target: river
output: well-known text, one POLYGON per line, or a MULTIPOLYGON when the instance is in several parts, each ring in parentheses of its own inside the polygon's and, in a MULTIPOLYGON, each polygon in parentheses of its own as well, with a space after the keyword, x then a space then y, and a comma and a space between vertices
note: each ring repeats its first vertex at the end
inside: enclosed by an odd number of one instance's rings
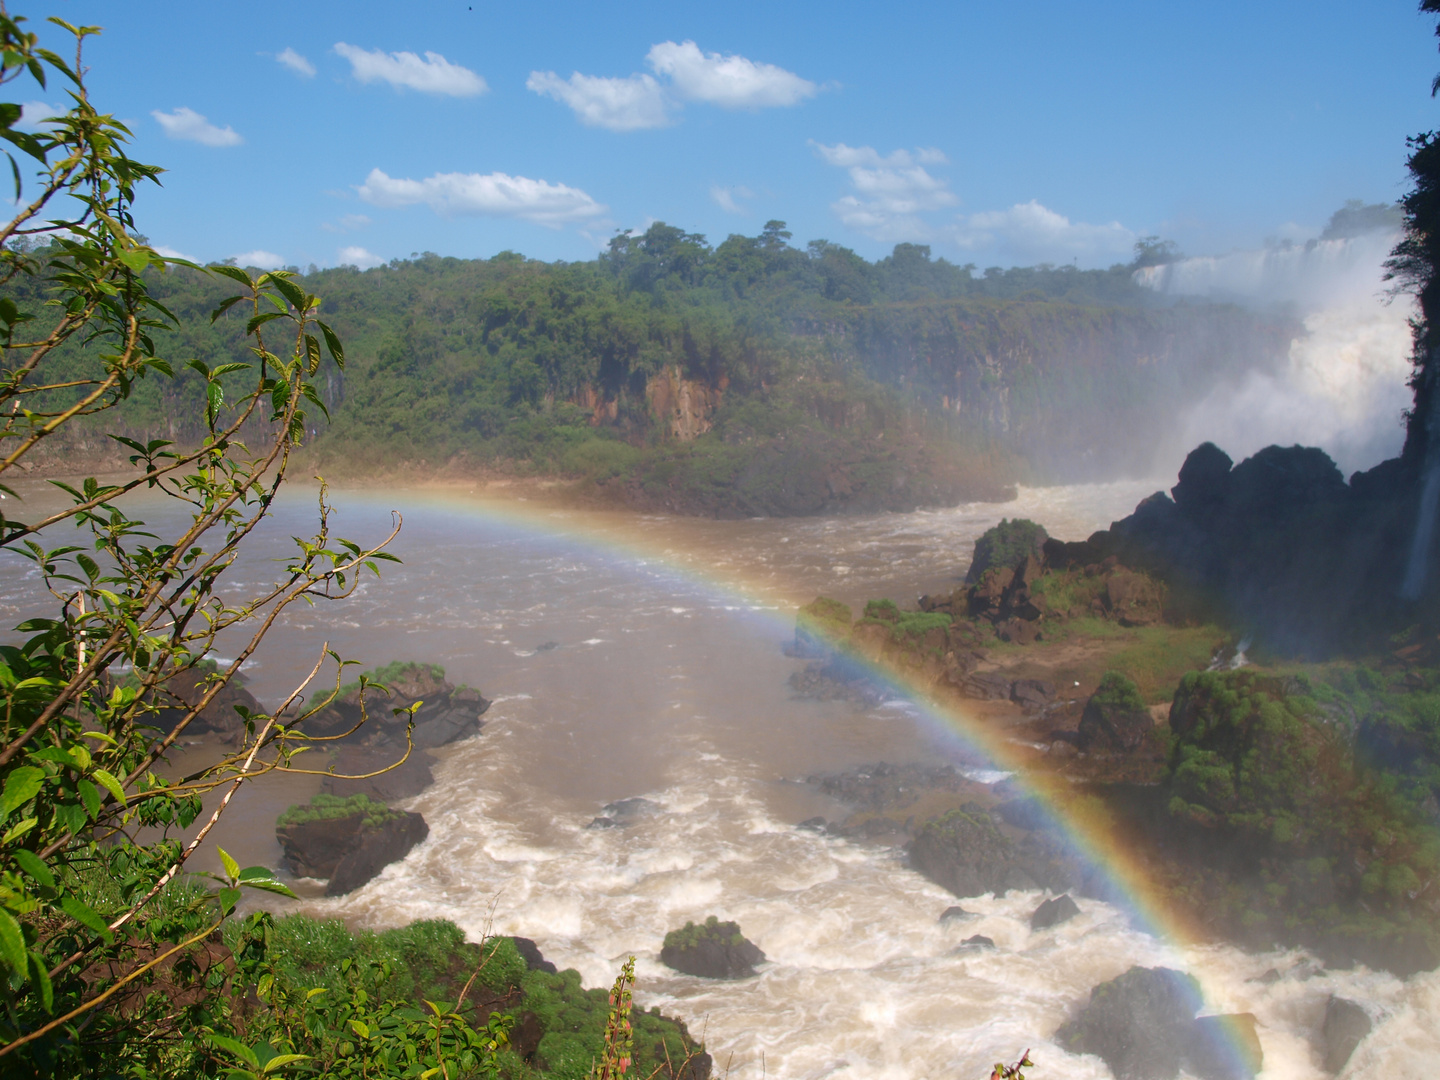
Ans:
MULTIPOLYGON (((1120 909, 1083 900, 1081 917, 1045 932, 1028 929, 1039 893, 964 900, 976 917, 942 926, 936 917, 956 899, 906 867, 902 853, 795 829, 795 822, 828 809, 799 777, 870 762, 958 760, 973 767, 956 735, 899 699, 874 707, 794 699, 786 680, 799 664, 781 652, 797 606, 823 593, 852 603, 950 589, 964 573, 974 539, 1002 516, 1034 518, 1065 539, 1081 538, 1125 514, 1158 484, 1127 483, 1023 490, 1015 503, 860 517, 726 522, 557 508, 541 501, 449 490, 336 494, 336 532, 360 540, 384 535, 394 508, 406 522, 392 550, 405 561, 340 605, 293 610, 248 669, 251 690, 267 704, 281 699, 316 661, 321 641, 370 667, 396 659, 442 663, 451 682, 472 684, 494 699, 482 734, 440 751, 434 786, 405 803, 430 823, 429 840, 349 897, 302 901, 304 911, 381 929, 420 918, 451 918, 476 938, 487 931, 531 937, 558 966, 578 968, 587 985, 608 985, 628 954, 637 956, 637 1001, 683 1018, 714 1055, 719 1076, 789 1080, 984 1077, 994 1062, 1032 1047, 1033 1079, 1109 1077, 1099 1059, 1067 1055, 1048 1040, 1090 988, 1135 964, 1205 970, 1207 1011, 1255 1013, 1266 1057, 1265 1078, 1323 1077, 1313 1038, 1331 992, 1366 1002, 1381 1023, 1346 1075, 1419 1078, 1440 1056, 1440 977, 1401 979, 1362 970, 1319 973, 1301 952, 1248 955, 1232 947, 1179 945, 1137 930, 1120 909), (712 914, 737 921, 769 958, 758 978, 723 985, 673 973, 657 959, 665 931, 712 914), (605 803, 640 795, 657 807, 626 829, 586 829, 605 803), (955 952, 974 933, 994 939, 995 951, 955 952)), ((302 788, 271 783, 238 800, 217 834, 245 862, 279 863, 273 815, 302 788)), ((268 578, 289 537, 313 529, 313 497, 297 489, 282 500, 267 533, 235 568, 227 587, 242 595, 268 578)), ((0 613, 11 617, 34 601, 34 580, 12 563, 0 580, 0 613)))

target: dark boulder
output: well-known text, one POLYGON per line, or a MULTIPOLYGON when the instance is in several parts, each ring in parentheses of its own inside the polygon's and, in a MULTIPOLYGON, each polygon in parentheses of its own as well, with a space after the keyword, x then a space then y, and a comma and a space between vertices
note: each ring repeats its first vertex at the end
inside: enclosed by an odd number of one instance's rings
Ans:
POLYGON ((321 793, 306 805, 290 807, 277 821, 276 836, 283 849, 285 864, 297 876, 329 879, 325 895, 344 895, 374 878, 387 864, 400 860, 428 835, 428 827, 420 814, 393 810, 362 795, 344 799, 321 793))
POLYGON ((326 886, 326 896, 345 895, 373 879, 389 864, 402 860, 414 846, 424 841, 428 834, 428 827, 420 813, 400 812, 402 816, 389 818, 375 827, 362 830, 359 835, 358 842, 340 861, 326 886))
POLYGON ((971 917, 973 913, 967 911, 962 907, 953 905, 947 908, 941 914, 938 921, 942 924, 971 917))
POLYGON ((332 764, 333 772, 322 780, 322 792, 344 799, 357 795, 364 795, 377 801, 387 803, 410 797, 428 788, 433 782, 430 756, 421 751, 413 750, 404 758, 404 747, 342 746, 336 753, 332 764))
POLYGON ((820 833, 826 832, 827 826, 827 820, 822 816, 817 816, 805 820, 797 824, 796 828, 798 829, 820 833))
POLYGON ((990 938, 983 935, 974 935, 962 942, 960 948, 965 949, 979 949, 994 948, 996 943, 990 938))
POLYGON ((1039 711, 1053 703, 1057 691, 1053 684, 1039 679, 1018 679, 1012 684, 1010 699, 1028 710, 1039 711))
POLYGON ((966 676, 960 686, 962 694, 967 697, 983 700, 1008 700, 1011 695, 1012 681, 1000 672, 972 672, 966 676))
POLYGON ((347 740, 374 744, 403 746, 412 706, 414 726, 411 736, 417 747, 437 747, 480 730, 480 718, 492 704, 472 687, 455 687, 444 678, 444 669, 435 664, 395 663, 373 673, 376 681, 368 686, 362 699, 358 683, 348 688, 325 707, 304 722, 304 730, 310 734, 331 737, 348 733, 347 740))
POLYGON ((672 969, 698 977, 731 980, 755 976, 754 965, 766 961, 763 952, 741 934, 738 924, 732 921, 721 922, 712 915, 701 925, 688 921, 684 928, 667 933, 661 952, 661 961, 672 969))
POLYGON ((1212 514, 1224 503, 1227 493, 1227 486, 1233 462, 1230 456, 1209 441, 1190 452, 1180 470, 1177 483, 1170 492, 1177 507, 1188 517, 1199 517, 1212 514))
POLYGON ((1044 900, 1031 916, 1030 925, 1032 930, 1042 930, 1061 924, 1080 914, 1080 909, 1067 893, 1057 897, 1044 900))
MULTIPOLYGON (((191 720, 186 728, 186 735, 214 734, 230 744, 238 741, 245 731, 244 711, 253 714, 263 712, 263 708, 256 698, 245 689, 243 677, 238 674, 231 678, 191 720)), ((156 689, 155 700, 160 707, 149 722, 169 734, 200 703, 211 690, 210 676, 213 669, 208 663, 174 672, 165 678, 156 689)))
POLYGON ((1191 976, 1170 969, 1133 967, 1124 974, 1093 989, 1088 1003, 1055 1034, 1056 1043, 1069 1052, 1094 1054, 1102 1058, 1119 1080, 1173 1080, 1180 1073, 1183 1055, 1193 1036, 1194 1018, 1201 1001, 1198 983, 1191 976))
POLYGON ((1034 888, 1037 884, 1021 865, 1015 845, 1002 834, 984 810, 974 804, 968 804, 965 808, 953 811, 924 824, 909 848, 910 864, 926 877, 960 897, 974 896, 1016 888, 1034 888))
POLYGON ((540 949, 534 940, 522 937, 511 937, 517 952, 525 963, 528 971, 541 971, 552 975, 557 974, 557 969, 555 964, 545 959, 540 949))
POLYGON ((1153 733, 1154 720, 1133 682, 1118 673, 1110 672, 1103 677, 1100 686, 1087 702, 1079 725, 1078 742, 1081 749, 1086 751, 1131 752, 1142 746, 1153 733))
POLYGON ((1252 1080, 1263 1066, 1263 1052, 1256 1029, 1256 1017, 1249 1013, 1200 1017, 1194 1021, 1182 1052, 1182 1063, 1185 1071, 1201 1080, 1252 1080))
POLYGON ((1321 1037, 1325 1068, 1330 1072, 1338 1075, 1348 1062, 1357 1046, 1370 1032, 1373 1026, 1370 1017, 1360 1005, 1350 1000, 1332 995, 1328 1001, 1321 1032, 1321 1037))

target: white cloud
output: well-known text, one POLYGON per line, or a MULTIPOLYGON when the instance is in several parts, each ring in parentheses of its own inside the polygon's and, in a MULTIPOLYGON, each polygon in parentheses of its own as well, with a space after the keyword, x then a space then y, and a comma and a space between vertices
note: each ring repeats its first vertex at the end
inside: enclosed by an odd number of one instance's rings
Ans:
POLYGON ((336 223, 323 222, 320 226, 323 230, 334 233, 342 233, 356 231, 371 224, 371 218, 363 214, 349 214, 342 216, 336 223))
POLYGON ((372 253, 360 246, 348 246, 339 249, 339 265, 354 265, 362 270, 368 269, 384 264, 386 260, 372 253))
POLYGON ((283 51, 275 56, 276 61, 305 77, 313 77, 316 73, 316 69, 310 61, 290 47, 286 47, 283 51))
POLYGON ((961 247, 967 249, 1000 247, 1019 261, 1064 261, 1074 258, 1081 260, 1129 256, 1137 238, 1135 232, 1116 221, 1099 225, 1073 221, 1032 199, 1001 211, 988 211, 962 217, 948 235, 961 247))
POLYGON ((48 118, 63 115, 67 109, 41 101, 27 101, 22 104, 22 115, 16 125, 19 129, 33 132, 49 128, 53 126, 42 122, 48 118))
POLYGON ((754 198, 754 192, 744 186, 728 187, 717 186, 711 186, 710 193, 712 200, 726 212, 742 216, 748 214, 747 208, 739 204, 736 200, 754 198))
POLYGON ((168 137, 175 139, 193 141, 214 147, 223 147, 237 145, 243 142, 243 138, 228 126, 221 128, 209 122, 206 117, 183 105, 168 114, 155 109, 151 115, 160 123, 168 137))
POLYGON ((427 51, 423 59, 413 52, 386 53, 379 49, 368 51, 342 42, 335 45, 334 51, 349 61, 355 78, 364 83, 380 80, 399 88, 409 88, 428 93, 460 97, 475 96, 488 92, 488 85, 482 77, 465 67, 447 61, 441 54, 427 51))
POLYGON ((844 224, 882 241, 923 240, 933 234, 933 229, 919 214, 954 205, 958 201, 945 180, 935 177, 924 166, 947 163, 946 155, 935 149, 898 150, 883 156, 870 146, 852 147, 842 143, 830 146, 812 142, 818 155, 828 164, 846 169, 856 193, 845 196, 831 205, 844 224))
POLYGON ((418 180, 392 178, 377 168, 372 170, 358 192, 361 199, 376 206, 393 207, 424 204, 444 217, 479 215, 517 218, 556 228, 568 222, 585 221, 604 213, 606 208, 581 190, 564 185, 499 173, 483 174, 445 173, 418 180))
POLYGON ((282 256, 262 249, 258 249, 233 256, 236 265, 243 267, 254 267, 266 270, 278 269, 285 265, 285 261, 282 256))
POLYGON ((585 125, 625 131, 666 126, 671 122, 665 92, 650 75, 639 74, 624 78, 587 76, 575 71, 567 81, 552 72, 533 71, 525 84, 531 91, 568 105, 585 125))
POLYGON ((154 245, 154 250, 163 257, 170 258, 176 258, 196 263, 202 263, 202 261, 190 255, 186 254, 166 245, 154 245))
POLYGON ((705 102, 732 109, 750 109, 795 105, 818 93, 818 87, 813 83, 775 65, 754 62, 740 55, 723 56, 717 53, 703 53, 694 41, 688 40, 678 44, 670 40, 654 45, 645 58, 654 71, 670 78, 675 94, 684 99, 705 102))

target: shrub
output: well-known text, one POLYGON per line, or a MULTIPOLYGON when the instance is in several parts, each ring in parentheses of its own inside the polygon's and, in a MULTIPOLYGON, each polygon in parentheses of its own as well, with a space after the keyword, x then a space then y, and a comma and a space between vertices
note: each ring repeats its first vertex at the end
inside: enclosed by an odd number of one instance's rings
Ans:
POLYGON ((975 542, 972 561, 965 580, 969 585, 978 582, 985 572, 992 568, 1013 567, 1028 555, 1040 556, 1048 535, 1042 526, 1027 519, 1002 519, 1000 523, 988 530, 975 542))

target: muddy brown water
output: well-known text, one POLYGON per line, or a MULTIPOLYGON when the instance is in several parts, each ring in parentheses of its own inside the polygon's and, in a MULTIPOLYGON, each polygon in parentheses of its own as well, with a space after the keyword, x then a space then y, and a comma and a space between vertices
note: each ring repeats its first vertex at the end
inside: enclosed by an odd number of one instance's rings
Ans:
MULTIPOLYGON (((1159 484, 1123 484, 1023 490, 1015 503, 860 517, 725 522, 568 509, 513 495, 496 498, 459 489, 336 493, 336 532, 363 541, 387 532, 392 508, 406 517, 393 551, 405 561, 343 603, 292 609, 247 668, 250 689, 265 703, 280 701, 318 658, 321 642, 370 666, 396 659, 434 662, 494 700, 483 733, 435 753, 436 785, 405 803, 430 823, 430 839, 351 896, 279 905, 377 928, 429 917, 451 918, 476 937, 489 929, 533 937, 557 964, 579 968, 587 985, 606 985, 629 954, 638 956, 639 1000, 687 1019, 731 1075, 780 1078, 983 1076, 997 1059, 1032 1046, 1038 1076, 1107 1077, 1103 1062, 1063 1053, 1048 1040, 1092 986, 1136 964, 1164 963, 1202 973, 1213 1011, 1252 1011, 1259 1018, 1268 1078, 1322 1076, 1312 1037, 1332 991, 1366 1002, 1381 1024, 1353 1061, 1351 1075, 1412 1075, 1440 1056, 1440 981, 1429 975, 1405 981, 1360 970, 1307 976, 1301 953, 1247 955, 1235 949, 1177 944, 1138 930, 1118 907, 1086 900, 1080 918, 1045 932, 1028 929, 1039 893, 965 899, 975 918, 942 927, 936 918, 955 899, 906 868, 901 853, 794 829, 795 821, 836 810, 796 781, 808 774, 876 761, 959 761, 978 784, 995 779, 955 734, 900 697, 871 708, 794 699, 785 681, 799 664, 780 651, 798 605, 824 593, 850 603, 950 589, 963 576, 975 537, 1001 517, 1032 517, 1063 538, 1081 538, 1125 514, 1159 484), (770 959, 757 979, 719 985, 673 973, 657 960, 665 931, 711 914, 735 919, 770 959), (627 829, 586 829, 606 801, 639 796, 654 806, 627 829), (973 933, 996 940, 994 952, 954 952, 973 933), (1272 967, 1286 974, 1269 984, 1252 981, 1272 967)), ((315 789, 315 779, 270 777, 242 790, 213 836, 243 863, 278 864, 274 816, 315 789)), ((240 598, 273 577, 292 537, 313 531, 313 493, 294 488, 228 578, 229 595, 240 598)), ((38 582, 27 566, 0 560, 0 618, 36 611, 38 582)), ((214 749, 188 745, 172 764, 180 770, 214 749)))

